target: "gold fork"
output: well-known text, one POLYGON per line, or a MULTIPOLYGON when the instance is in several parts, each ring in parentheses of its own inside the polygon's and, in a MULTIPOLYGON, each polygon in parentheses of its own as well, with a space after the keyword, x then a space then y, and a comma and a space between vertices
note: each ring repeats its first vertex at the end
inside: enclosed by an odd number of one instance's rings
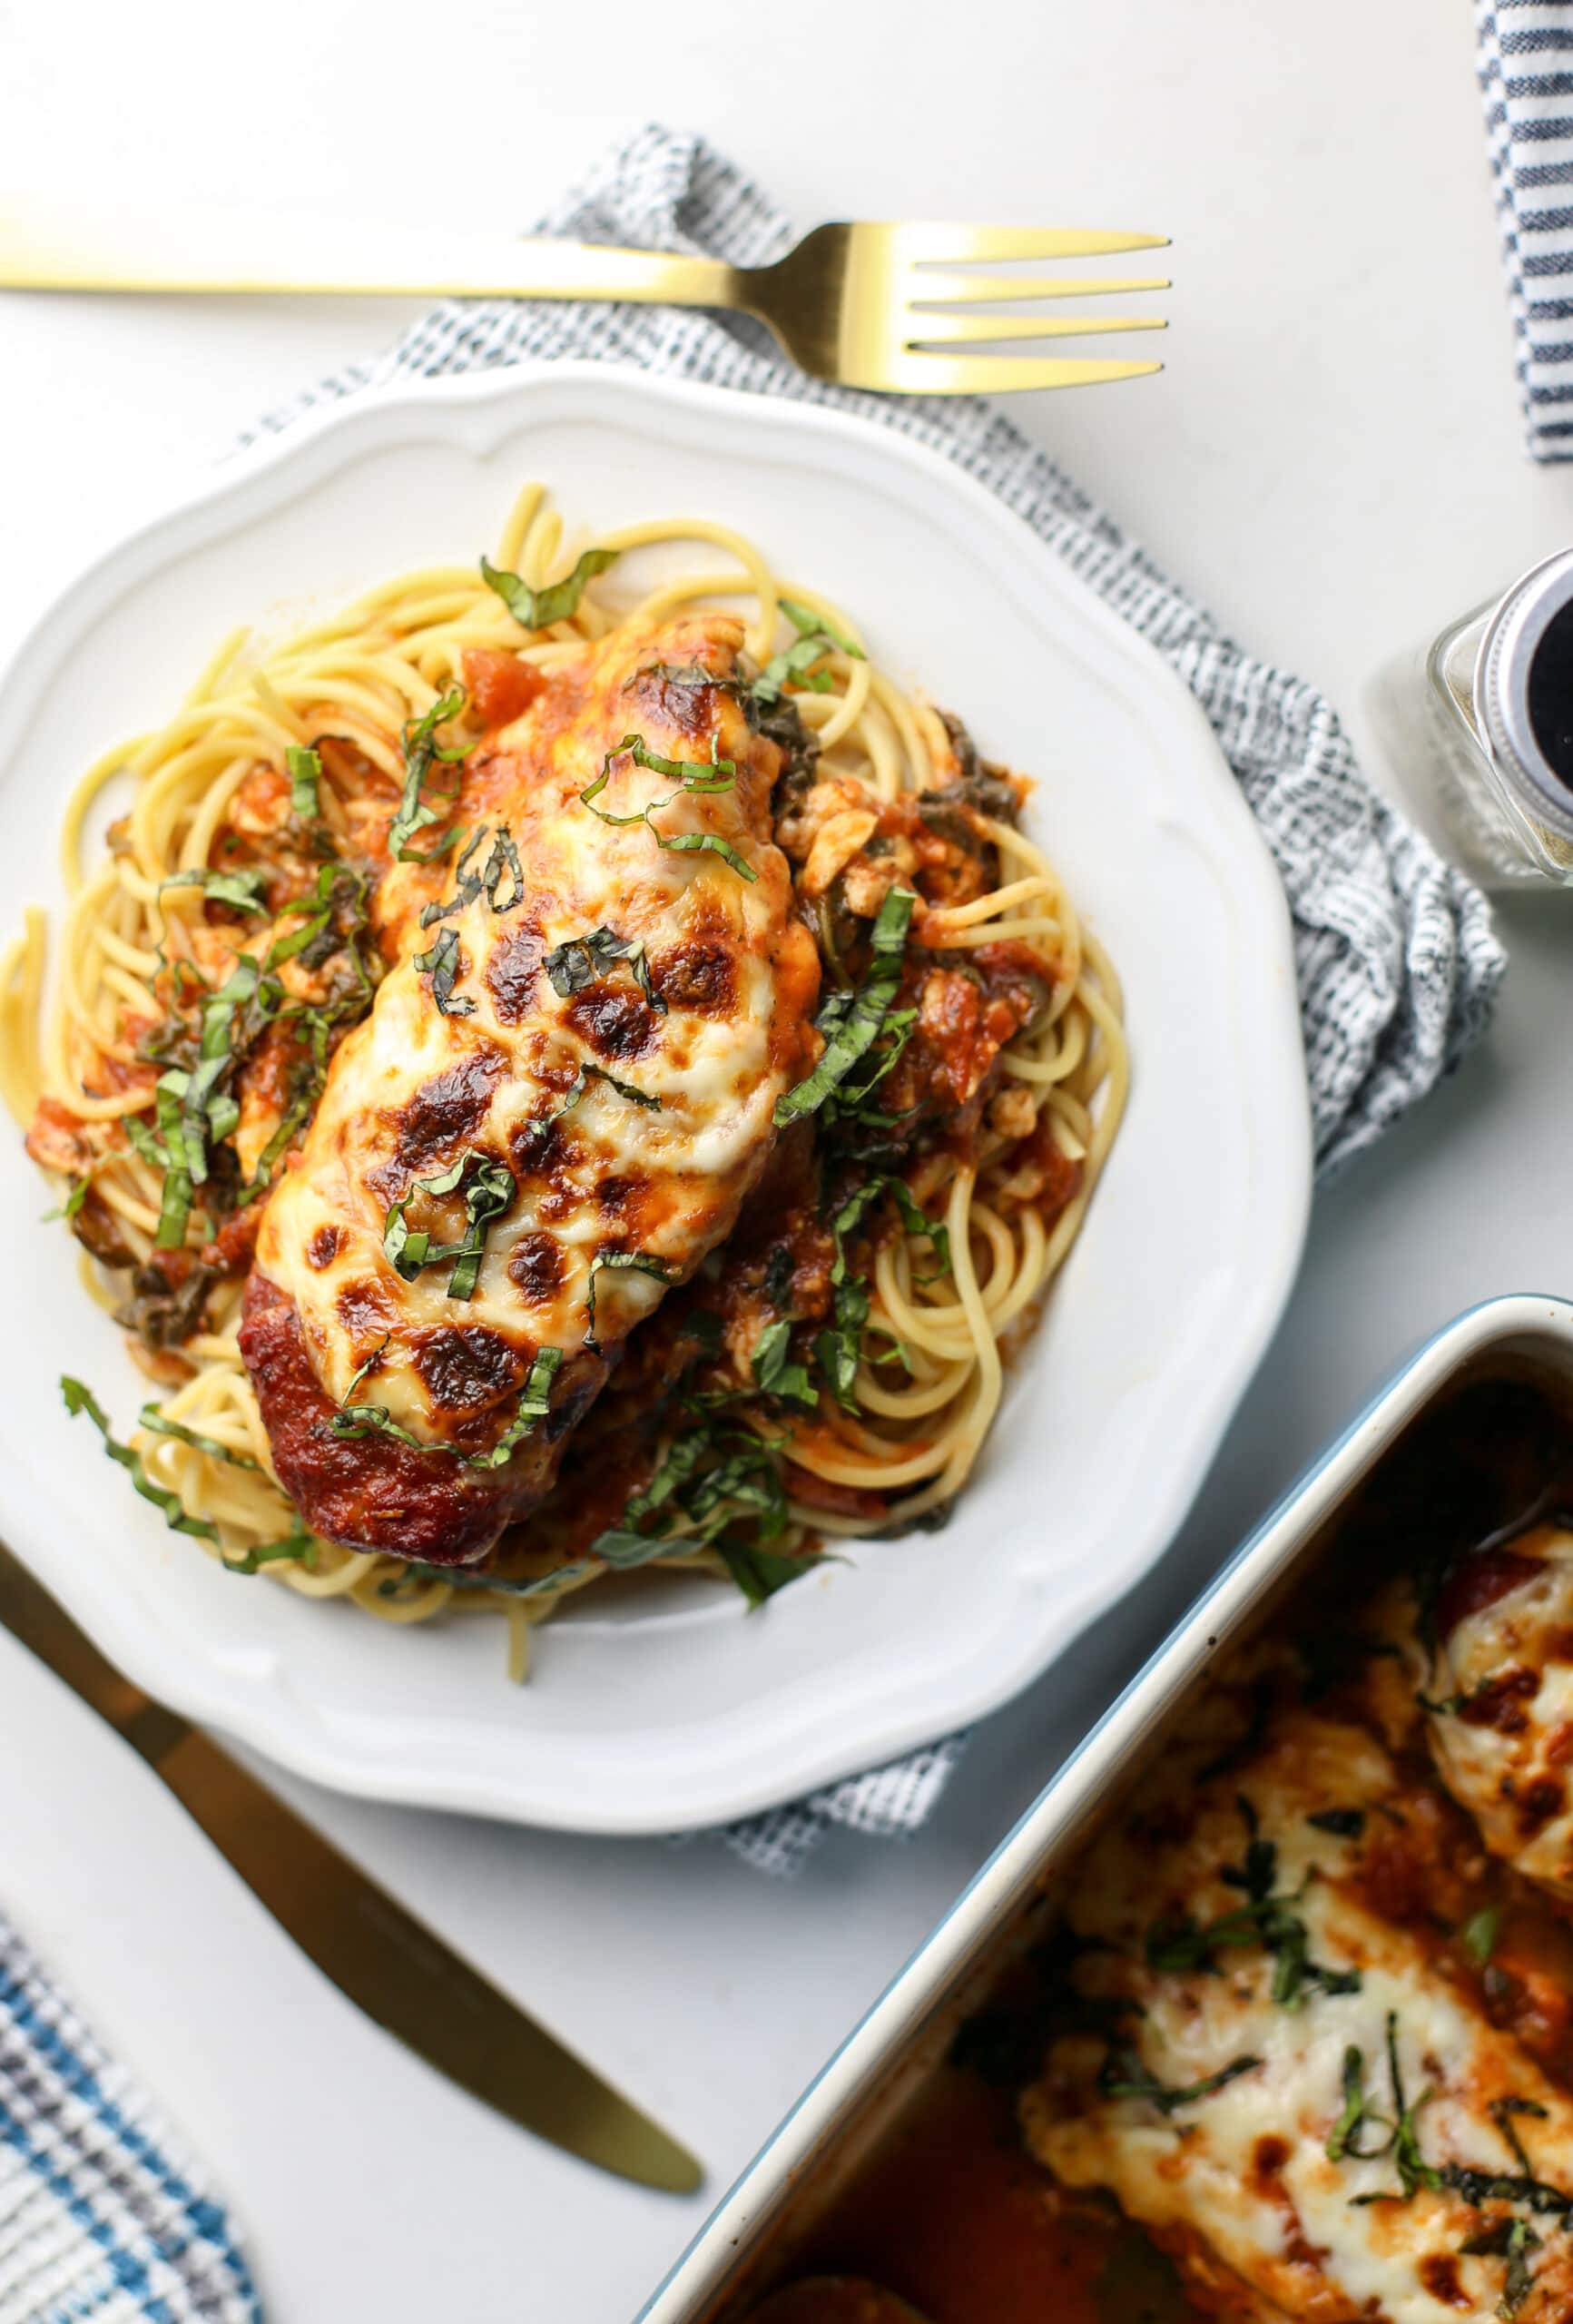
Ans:
POLYGON ((481 240, 467 253, 411 247, 397 263, 336 247, 331 231, 270 222, 265 257, 249 252, 236 222, 192 212, 139 229, 100 220, 80 236, 59 225, 0 222, 0 287, 134 292, 341 293, 631 301, 741 310, 764 323, 801 368, 819 379, 876 390, 939 395, 1055 388, 1125 379, 1161 369, 1158 362, 1021 352, 971 353, 972 347, 1165 329, 1164 319, 1148 315, 1002 315, 999 305, 1167 289, 1167 278, 1085 278, 950 272, 949 269, 1095 256, 1165 246, 1167 237, 1107 231, 937 223, 829 223, 815 228, 772 266, 742 269, 713 259, 546 240, 481 240))

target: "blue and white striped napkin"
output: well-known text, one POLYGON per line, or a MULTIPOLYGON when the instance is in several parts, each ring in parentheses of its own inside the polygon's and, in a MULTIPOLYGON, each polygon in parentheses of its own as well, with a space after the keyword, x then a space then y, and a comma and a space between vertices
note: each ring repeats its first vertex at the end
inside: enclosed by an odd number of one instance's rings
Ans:
POLYGON ((127 2071, 110 2058, 5 1919, 0 1915, 0 2324, 260 2324, 261 2309, 228 2215, 197 2168, 185 2157, 127 2071))
POLYGON ((1524 408, 1528 451, 1537 461, 1573 458, 1573 0, 1477 0, 1478 73, 1486 114, 1490 159, 1518 345, 1517 366, 1524 408))

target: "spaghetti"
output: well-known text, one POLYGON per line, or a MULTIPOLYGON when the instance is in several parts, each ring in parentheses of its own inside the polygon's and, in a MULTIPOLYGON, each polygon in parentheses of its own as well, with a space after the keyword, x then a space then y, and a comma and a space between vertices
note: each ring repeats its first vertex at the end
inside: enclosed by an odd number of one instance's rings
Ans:
POLYGON ((978 759, 963 728, 876 668, 841 609, 811 588, 785 587, 749 541, 708 521, 643 524, 604 535, 566 573, 560 522, 533 485, 513 508, 493 566, 431 568, 381 586, 345 610, 268 646, 241 631, 224 642, 168 724, 103 756, 69 801, 61 851, 67 901, 54 994, 45 1001, 45 918, 35 910, 0 965, 0 1085, 37 1161, 64 1179, 88 1289, 131 1328, 133 1353, 160 1391, 118 1454, 145 1493, 224 1564, 406 1624, 449 1611, 505 1612, 520 1675, 532 1627, 617 1562, 609 1543, 659 1532, 659 1562, 730 1570, 753 1599, 798 1569, 820 1535, 891 1531, 939 1517, 965 1485, 999 1405, 1008 1349, 1029 1325, 1076 1236, 1120 1121, 1128 1074, 1117 978, 1047 859, 1018 824, 1026 783, 978 759), (510 666, 550 676, 624 622, 649 624, 719 599, 745 605, 750 716, 782 746, 774 830, 822 960, 826 1059, 859 1061, 839 1079, 827 1065, 782 1103, 777 1169, 724 1249, 635 1333, 625 1364, 575 1439, 556 1489, 483 1576, 416 1568, 314 1537, 283 1494, 235 1333, 255 1222, 319 1097, 340 1038, 370 1008, 379 970, 371 906, 412 734, 444 706, 507 691, 510 666), (706 1429, 731 1446, 711 1506, 669 1488, 706 1429), (613 603, 640 552, 719 551, 660 578, 635 605, 613 603), (90 854, 88 820, 110 784, 129 794, 102 857, 90 854), (252 1009, 259 961, 275 993, 266 1025, 252 1009))

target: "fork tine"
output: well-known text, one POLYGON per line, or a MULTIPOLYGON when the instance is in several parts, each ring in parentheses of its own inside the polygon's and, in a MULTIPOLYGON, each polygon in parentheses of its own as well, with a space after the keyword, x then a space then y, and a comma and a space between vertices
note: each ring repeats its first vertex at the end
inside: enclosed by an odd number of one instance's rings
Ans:
POLYGON ((900 387, 909 393, 988 395, 1008 391, 1056 389, 1125 379, 1163 370, 1161 362, 992 356, 948 357, 939 352, 917 351, 904 356, 900 387))
POLYGON ((987 302, 1016 303, 1062 298, 1165 290, 1173 286, 1169 278, 1087 277, 1030 278, 983 275, 945 275, 937 271, 932 277, 922 277, 909 304, 919 310, 943 304, 987 302))
POLYGON ((1003 225, 973 225, 941 222, 911 223, 899 229, 903 254, 912 263, 920 265, 1096 256, 1168 246, 1169 237, 1106 231, 1053 229, 1003 225))
POLYGON ((911 316, 912 334, 903 343, 909 349, 947 349, 988 340, 1047 339, 1167 329, 1167 320, 1164 318, 1102 315, 1040 317, 988 314, 911 316))

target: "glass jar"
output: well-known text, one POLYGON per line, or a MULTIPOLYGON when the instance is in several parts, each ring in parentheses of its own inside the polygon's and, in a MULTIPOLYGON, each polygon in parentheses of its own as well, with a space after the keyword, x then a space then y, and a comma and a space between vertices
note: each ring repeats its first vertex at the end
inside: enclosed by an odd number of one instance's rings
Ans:
POLYGON ((1551 883, 1573 887, 1573 549, 1538 565, 1504 595, 1451 623, 1427 649, 1401 657, 1381 674, 1371 693, 1371 714, 1416 817, 1487 887, 1503 890, 1551 883))

